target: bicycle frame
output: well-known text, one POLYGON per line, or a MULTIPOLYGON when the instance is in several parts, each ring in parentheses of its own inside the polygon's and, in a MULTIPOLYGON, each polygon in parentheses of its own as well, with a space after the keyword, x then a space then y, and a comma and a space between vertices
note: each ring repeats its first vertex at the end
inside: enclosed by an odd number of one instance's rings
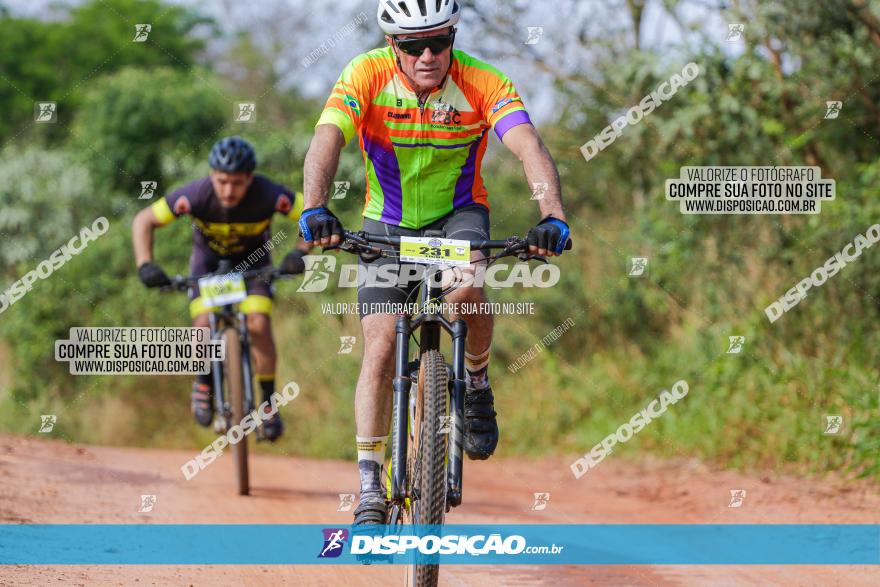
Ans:
MULTIPOLYGON (((255 410, 255 395, 253 383, 253 370, 251 362, 249 338, 246 315, 236 309, 235 304, 230 304, 211 309, 208 315, 211 341, 220 341, 224 328, 231 327, 236 330, 241 344, 242 357, 241 358, 245 406, 243 411, 244 415, 255 410)), ((215 419, 215 430, 219 433, 226 432, 219 427, 229 428, 232 411, 225 394, 223 383, 223 372, 222 361, 214 360, 211 375, 214 391, 214 400, 215 414, 222 415, 222 420, 215 419)), ((177 277, 167 286, 163 286, 162 290, 172 290, 183 291, 197 283, 201 277, 229 274, 233 268, 228 260, 221 260, 216 271, 202 276, 177 277)), ((259 268, 241 272, 242 278, 261 277, 275 280, 288 276, 270 268, 267 273, 266 268, 259 268)), ((262 428, 257 428, 258 439, 262 439, 262 428)))
MULTIPOLYGON (((252 371, 250 356, 250 345, 246 322, 246 317, 244 313, 235 311, 233 305, 227 305, 219 308, 209 314, 210 337, 212 341, 219 341, 225 328, 230 326, 236 329, 241 342, 242 354, 242 371, 246 406, 243 413, 249 413, 254 410, 255 406, 252 371)), ((230 425, 230 420, 232 413, 231 408, 225 396, 225 390, 223 384, 223 374, 222 361, 216 360, 212 362, 212 377, 214 389, 215 413, 223 415, 223 421, 227 429, 230 425)))
MULTIPOLYGON (((409 362, 409 339, 414 331, 421 330, 419 356, 429 350, 439 350, 442 330, 452 337, 452 371, 449 382, 451 426, 448 441, 446 472, 446 511, 462 503, 463 471, 465 373, 465 346, 467 327, 463 319, 449 321, 441 314, 441 304, 444 293, 443 288, 431 276, 439 269, 429 264, 423 276, 420 293, 421 305, 418 315, 401 314, 396 321, 395 375, 392 383, 393 397, 391 502, 402 509, 406 501, 407 470, 408 426, 410 392, 413 381, 412 374, 420 369, 418 361, 409 362)), ((367 262, 386 255, 372 245, 379 244, 399 246, 401 240, 396 236, 346 232, 342 250, 358 254, 367 262)), ((529 243, 521 237, 510 237, 504 240, 471 241, 471 250, 503 249, 500 253, 485 257, 489 263, 502 257, 516 255, 522 260, 534 259, 546 262, 544 258, 528 253, 529 243)), ((445 231, 426 230, 422 237, 445 237, 445 231)), ((567 251, 573 247, 569 239, 564 247, 567 251)))
POLYGON ((447 486, 447 509, 461 504, 462 497, 463 457, 464 432, 463 428, 465 383, 465 346, 467 326, 463 319, 448 321, 440 311, 442 288, 432 277, 437 269, 429 270, 425 268, 420 295, 422 311, 415 317, 405 314, 398 317, 396 327, 395 376, 393 382, 394 423, 392 451, 393 466, 392 471, 391 496, 393 501, 403 501, 406 496, 407 450, 408 446, 407 423, 413 371, 418 371, 418 360, 411 363, 409 359, 409 339, 414 331, 421 330, 419 356, 429 350, 440 350, 441 329, 445 331, 452 337, 452 376, 450 380, 450 402, 451 424, 448 441, 447 486))
MULTIPOLYGON (((210 337, 212 341, 219 341, 225 328, 230 326, 236 329, 241 342, 243 386, 246 404, 242 413, 247 414, 254 410, 255 406, 251 360, 250 355, 250 345, 245 313, 236 310, 234 305, 230 304, 215 308, 209 314, 210 337)), ((236 424, 230 422, 232 411, 226 397, 223 382, 223 372, 222 361, 212 361, 212 378, 214 389, 215 413, 223 416, 222 421, 227 430, 230 426, 236 424)), ((224 260, 219 263, 216 273, 221 274, 229 273, 232 268, 228 261, 224 260)))

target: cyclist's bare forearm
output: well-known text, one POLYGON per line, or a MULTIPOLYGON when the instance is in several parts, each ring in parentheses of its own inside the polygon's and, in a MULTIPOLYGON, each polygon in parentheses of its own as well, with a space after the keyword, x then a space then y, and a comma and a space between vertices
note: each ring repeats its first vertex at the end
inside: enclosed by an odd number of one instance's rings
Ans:
POLYGON ((545 146, 540 142, 540 149, 531 157, 526 157, 523 161, 524 170, 528 181, 533 190, 539 192, 546 183, 546 188, 542 196, 537 200, 542 218, 552 215, 553 217, 565 220, 562 201, 560 180, 556 166, 545 146))
POLYGON ((560 178, 555 164, 549 152, 534 127, 529 124, 521 124, 510 129, 503 137, 503 142, 521 161, 528 182, 537 199, 542 218, 551 215, 556 218, 565 220, 562 201, 560 178))
POLYGON ((333 124, 322 124, 317 127, 304 162, 304 205, 305 209, 326 206, 329 198, 330 188, 338 167, 340 153, 345 144, 344 137, 341 130, 333 124))
POLYGON ((152 250, 153 244, 153 231, 161 225, 153 212, 151 208, 145 208, 138 213, 134 218, 132 225, 132 238, 136 262, 136 266, 140 267, 143 263, 152 262, 153 258, 152 250))

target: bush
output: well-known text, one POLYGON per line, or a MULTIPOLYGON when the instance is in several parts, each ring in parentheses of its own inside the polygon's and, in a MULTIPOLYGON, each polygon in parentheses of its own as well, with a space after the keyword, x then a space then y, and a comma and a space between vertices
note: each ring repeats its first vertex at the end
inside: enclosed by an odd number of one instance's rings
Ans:
POLYGON ((73 129, 72 145, 82 161, 92 172, 98 184, 106 190, 118 190, 135 197, 139 195, 142 181, 159 181, 159 189, 164 192, 176 178, 163 175, 162 156, 177 160, 194 156, 205 157, 212 143, 218 139, 232 112, 232 104, 223 100, 220 83, 206 72, 183 72, 165 68, 143 70, 130 68, 99 80, 87 91, 73 129))

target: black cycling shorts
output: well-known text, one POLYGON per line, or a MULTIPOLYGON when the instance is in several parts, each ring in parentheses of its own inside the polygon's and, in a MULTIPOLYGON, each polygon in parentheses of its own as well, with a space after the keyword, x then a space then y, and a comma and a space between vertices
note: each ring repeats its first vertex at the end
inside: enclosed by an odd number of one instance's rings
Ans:
MULTIPOLYGON (((392 236, 402 236, 421 237, 428 230, 445 230, 445 238, 465 240, 486 240, 490 239, 489 210, 481 204, 472 204, 456 209, 446 216, 419 229, 410 229, 384 223, 364 217, 363 230, 368 233, 392 236)), ((387 313, 381 311, 381 306, 396 307, 419 302, 415 290, 422 281, 415 279, 401 284, 399 280, 394 286, 358 285, 358 303, 361 317, 375 313, 387 313)), ((369 263, 360 260, 361 270, 371 267, 370 272, 376 271, 380 266, 399 263, 396 258, 381 257, 369 263)), ((399 277, 402 271, 405 275, 414 264, 401 264, 394 273, 399 277)), ((380 249, 395 250, 392 245, 381 245, 380 249)))

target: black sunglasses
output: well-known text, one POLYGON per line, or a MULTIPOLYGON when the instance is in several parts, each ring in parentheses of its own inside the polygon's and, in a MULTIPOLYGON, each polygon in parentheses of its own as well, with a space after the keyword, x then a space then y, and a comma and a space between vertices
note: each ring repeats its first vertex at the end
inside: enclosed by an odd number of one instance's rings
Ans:
POLYGON ((455 33, 450 34, 406 39, 395 39, 395 43, 400 50, 409 55, 414 56, 421 56, 424 52, 425 48, 429 48, 432 54, 436 55, 450 47, 453 43, 455 37, 455 33))

